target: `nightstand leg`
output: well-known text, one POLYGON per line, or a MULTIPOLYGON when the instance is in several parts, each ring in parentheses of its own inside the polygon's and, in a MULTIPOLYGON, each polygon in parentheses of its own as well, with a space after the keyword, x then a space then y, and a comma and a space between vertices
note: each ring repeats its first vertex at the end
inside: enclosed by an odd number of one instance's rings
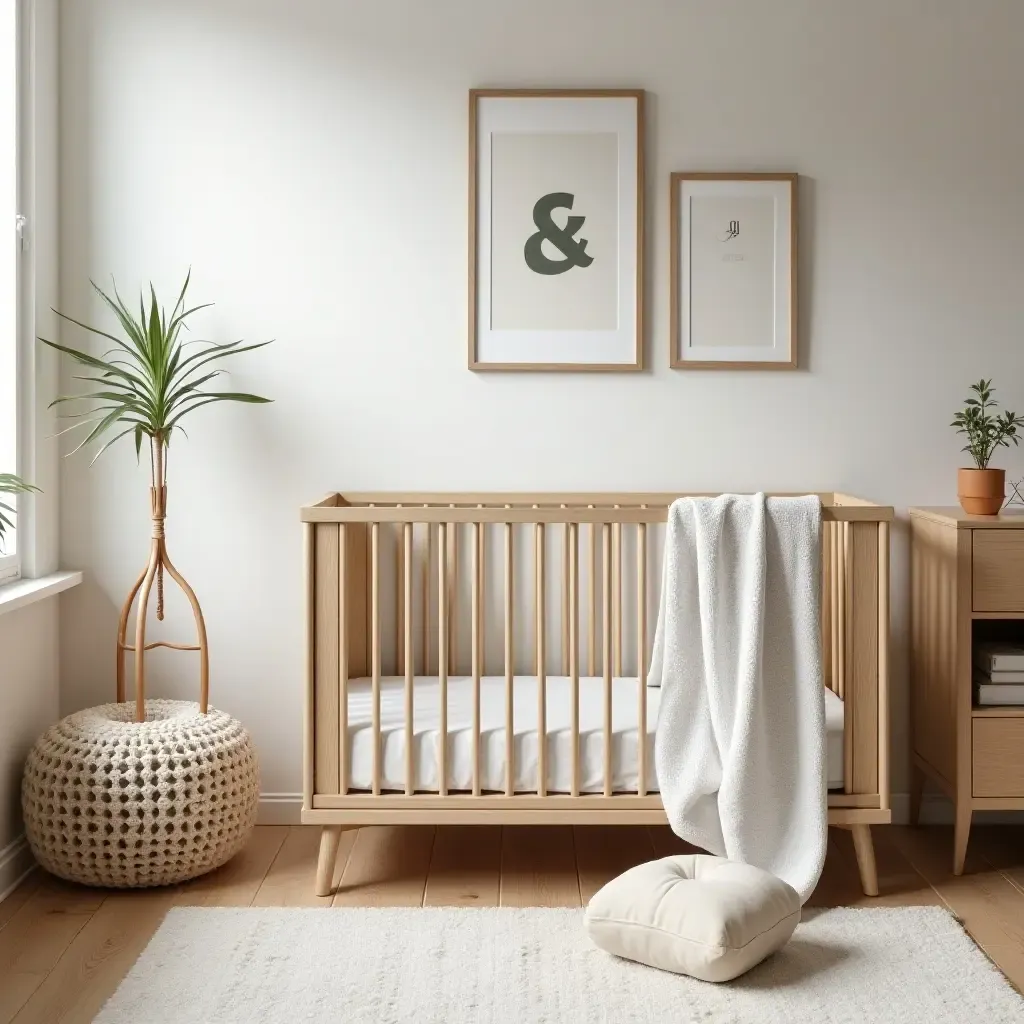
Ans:
POLYGON ((925 781, 925 772, 915 763, 911 768, 909 819, 911 825, 916 826, 920 824, 920 819, 924 785, 925 781))
POLYGON ((970 804, 964 800, 956 803, 954 833, 954 851, 953 874, 958 876, 963 874, 965 864, 969 835, 972 819, 972 810, 970 804))

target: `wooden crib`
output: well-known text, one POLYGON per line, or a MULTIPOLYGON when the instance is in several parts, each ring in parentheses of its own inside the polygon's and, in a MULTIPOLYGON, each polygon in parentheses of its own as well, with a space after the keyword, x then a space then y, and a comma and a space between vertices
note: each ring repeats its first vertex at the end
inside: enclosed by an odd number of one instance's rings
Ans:
MULTIPOLYGON (((660 691, 645 685, 659 599, 666 510, 679 494, 528 494, 332 494, 302 511, 305 534, 307 597, 307 665, 302 822, 323 827, 315 889, 329 893, 341 831, 359 825, 411 823, 665 823, 653 766, 654 728, 660 691)), ((851 828, 864 892, 878 894, 870 825, 891 822, 888 755, 889 526, 894 510, 840 494, 822 493, 822 640, 829 755, 829 823, 851 828)))

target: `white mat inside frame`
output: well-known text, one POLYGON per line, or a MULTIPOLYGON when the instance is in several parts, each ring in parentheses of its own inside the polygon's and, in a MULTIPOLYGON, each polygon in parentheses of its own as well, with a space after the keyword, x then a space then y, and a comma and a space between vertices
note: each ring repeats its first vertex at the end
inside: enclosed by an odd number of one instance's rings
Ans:
POLYGON ((97 1018, 97 1024, 264 1024, 283 1022, 374 1022, 378 1024, 479 1024, 604 1021, 756 1024, 961 1024, 965 1021, 1005 1024, 1024 1021, 1024 1001, 946 911, 936 908, 811 910, 787 947, 735 982, 715 986, 616 959, 593 947, 584 933, 581 910, 533 909, 228 909, 186 908, 172 910, 114 997, 97 1018))

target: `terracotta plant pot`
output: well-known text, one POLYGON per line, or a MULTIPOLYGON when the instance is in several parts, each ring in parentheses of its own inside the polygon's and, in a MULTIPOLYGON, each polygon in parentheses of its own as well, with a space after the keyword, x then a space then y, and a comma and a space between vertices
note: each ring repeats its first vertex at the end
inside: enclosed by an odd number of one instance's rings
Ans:
POLYGON ((1003 504, 1005 496, 1005 469, 991 469, 960 468, 958 472, 958 496, 965 513, 979 515, 998 515, 1003 504))

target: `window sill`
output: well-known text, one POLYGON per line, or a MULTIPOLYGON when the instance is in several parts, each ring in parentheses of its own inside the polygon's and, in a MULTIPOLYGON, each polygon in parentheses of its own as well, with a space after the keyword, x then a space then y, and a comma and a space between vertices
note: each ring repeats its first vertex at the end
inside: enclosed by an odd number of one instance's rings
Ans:
POLYGON ((33 579, 22 579, 6 584, 0 585, 0 616, 49 597, 54 596, 77 585, 82 582, 83 574, 79 571, 64 571, 33 579))

